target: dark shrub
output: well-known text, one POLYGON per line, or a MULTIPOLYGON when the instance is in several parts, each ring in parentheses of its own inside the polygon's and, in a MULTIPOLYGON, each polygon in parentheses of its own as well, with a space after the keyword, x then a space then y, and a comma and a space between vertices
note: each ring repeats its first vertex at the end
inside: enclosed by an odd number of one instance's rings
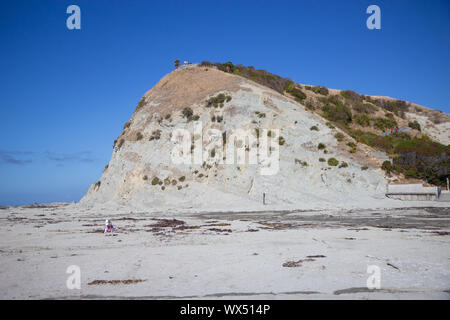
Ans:
POLYGON ((315 87, 310 87, 312 92, 326 96, 330 93, 329 92, 327 88, 322 86, 313 86, 315 87))
POLYGON ((393 119, 383 118, 377 118, 375 119, 374 120, 374 124, 373 124, 375 128, 383 131, 387 129, 389 129, 393 128, 397 126, 397 122, 393 119))
POLYGON ((125 141, 124 139, 120 139, 118 146, 119 150, 121 148, 125 141))
POLYGON ((135 110, 136 111, 140 109, 145 105, 146 101, 145 96, 141 98, 135 110))
POLYGON ((350 108, 340 103, 336 104, 338 105, 326 105, 322 108, 323 114, 326 119, 330 121, 338 122, 342 122, 346 124, 350 123, 352 120, 352 114, 350 108))
POLYGON ((154 131, 153 130, 151 137, 150 136, 149 141, 155 140, 159 140, 161 135, 161 131, 162 130, 158 129, 154 131))
POLYGON ((206 107, 222 107, 224 103, 224 102, 228 102, 233 98, 229 95, 226 95, 222 93, 221 93, 216 96, 209 98, 206 102, 206 107))
POLYGON ((341 142, 339 141, 343 141, 344 137, 345 136, 341 133, 339 132, 335 134, 335 139, 336 137, 337 141, 341 142))
POLYGON ((160 180, 158 177, 154 177, 151 182, 152 185, 155 185, 160 184, 161 181, 160 180))
POLYGON ((393 171, 393 167, 391 163, 391 162, 386 160, 386 161, 383 162, 381 167, 385 172, 389 174, 390 173, 393 171))
POLYGON ((298 160, 300 159, 295 159, 295 164, 299 164, 303 166, 303 167, 308 166, 308 163, 306 161, 298 160))
POLYGON ((405 101, 399 100, 376 99, 371 99, 371 102, 380 107, 397 115, 397 116, 404 117, 404 112, 408 110, 408 105, 405 101))
POLYGON ((123 127, 124 130, 130 127, 131 123, 130 121, 129 121, 125 123, 123 127))
POLYGON ((191 118, 193 114, 193 110, 191 108, 187 107, 182 110, 183 117, 190 119, 191 118))
POLYGON ((358 104, 354 104, 353 107, 354 111, 358 113, 365 113, 369 114, 374 113, 377 109, 373 104, 367 103, 356 103, 358 104))
POLYGON ((418 124, 417 120, 412 121, 414 122, 409 122, 408 125, 410 128, 420 131, 421 131, 421 127, 419 123, 418 124))
POLYGON ((288 93, 294 96, 295 100, 299 101, 297 102, 302 102, 306 97, 306 96, 293 82, 289 82, 286 86, 285 89, 288 93))
POLYGON ((361 96, 357 93, 351 90, 343 90, 345 91, 341 91, 340 93, 344 98, 349 100, 353 102, 361 102, 361 96))
POLYGON ((212 67, 213 65, 211 62, 207 61, 202 61, 200 64, 200 66, 208 67, 212 67))
POLYGON ((339 163, 340 162, 336 159, 332 157, 333 158, 329 158, 327 162, 329 164, 327 165, 333 166, 337 166, 339 163))
POLYGON ((340 96, 338 95, 330 95, 332 96, 324 97, 320 97, 319 99, 324 105, 331 104, 335 105, 343 103, 340 101, 342 100, 340 96))
POLYGON ((370 126, 370 119, 367 114, 358 114, 354 115, 354 118, 353 118, 356 123, 361 126, 366 127, 370 126))
POLYGON ((348 167, 348 164, 345 162, 343 160, 339 166, 339 168, 344 168, 348 167))

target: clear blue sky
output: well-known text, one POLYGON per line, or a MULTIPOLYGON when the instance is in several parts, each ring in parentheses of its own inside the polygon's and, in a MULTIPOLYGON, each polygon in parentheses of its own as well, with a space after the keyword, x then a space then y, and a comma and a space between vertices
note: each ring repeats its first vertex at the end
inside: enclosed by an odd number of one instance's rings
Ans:
POLYGON ((0 2, 0 132, 0 205, 58 201, 78 201, 90 185, 97 181, 110 158, 114 139, 121 133, 123 124, 128 121, 142 95, 173 69, 173 59, 197 62, 205 60, 251 65, 305 83, 341 89, 351 89, 360 93, 393 96, 450 113, 450 1, 411 1, 401 0, 379 1, 324 1, 316 0, 278 1, 250 0, 204 1, 72 0, 36 1, 5 0, 0 2), (81 9, 81 30, 67 30, 66 25, 66 7, 76 3, 81 9), (381 9, 381 30, 367 30, 366 25, 366 7, 376 3, 381 9))

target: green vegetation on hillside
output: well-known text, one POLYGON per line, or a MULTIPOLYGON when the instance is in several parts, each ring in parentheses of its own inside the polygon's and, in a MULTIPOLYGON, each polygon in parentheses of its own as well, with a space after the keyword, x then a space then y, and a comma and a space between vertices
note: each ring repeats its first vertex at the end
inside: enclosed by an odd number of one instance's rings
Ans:
POLYGON ((284 78, 266 71, 264 70, 258 70, 251 66, 235 65, 231 62, 221 63, 212 63, 208 61, 204 61, 199 65, 204 66, 215 66, 220 70, 225 72, 234 74, 239 75, 254 81, 258 83, 273 89, 278 92, 282 93, 288 88, 293 89, 296 87, 289 87, 289 84, 293 84, 293 81, 287 78, 284 78))
MULTIPOLYGON (((331 94, 327 88, 322 87, 304 86, 305 90, 311 91, 317 94, 309 97, 302 91, 302 86, 294 82, 290 79, 281 77, 266 71, 231 63, 212 63, 204 61, 201 66, 214 66, 223 71, 241 76, 273 89, 282 94, 290 94, 298 101, 304 104, 309 110, 313 110, 328 120, 327 125, 332 129, 337 127, 344 131, 357 141, 387 153, 394 159, 393 164, 383 163, 383 169, 388 173, 401 173, 408 177, 412 177, 422 179, 437 185, 445 185, 445 179, 450 173, 450 147, 433 141, 426 136, 417 137, 413 138, 405 133, 397 132, 383 136, 376 134, 370 131, 387 131, 398 126, 395 116, 405 119, 405 113, 410 109, 410 103, 400 100, 372 97, 360 94, 351 90, 344 90, 337 94, 331 94), (380 110, 384 112, 384 116, 380 116, 380 110), (368 128, 363 130, 356 128, 368 128)), ((418 131, 422 129, 417 121, 409 122, 408 126, 418 131)), ((339 132, 334 135, 338 141, 343 141, 345 136, 339 132)), ((329 158, 328 163, 336 166, 340 163, 334 158, 329 158)), ((351 144, 349 152, 356 153, 356 144, 351 144)), ((310 130, 319 130, 318 126, 312 126, 310 130)), ((340 168, 344 168, 349 165, 342 162, 340 168)), ((321 157, 318 161, 325 162, 321 157)), ((366 170, 367 166, 360 169, 366 170)), ((260 119, 261 114, 257 114, 260 119)))
POLYGON ((325 87, 321 86, 305 86, 305 89, 311 91, 312 91, 317 94, 320 94, 326 96, 329 94, 329 90, 325 87))
POLYGON ((373 133, 356 130, 351 132, 352 136, 358 141, 385 152, 389 154, 393 157, 393 165, 385 163, 382 167, 388 174, 392 172, 397 173, 403 173, 406 177, 422 179, 430 183, 445 186, 445 179, 450 172, 450 146, 445 146, 432 140, 425 136, 421 138, 411 138, 407 133, 395 133, 385 136, 379 136, 373 133))
POLYGON ((219 107, 223 107, 225 102, 229 102, 232 98, 230 95, 226 95, 222 93, 221 93, 216 96, 212 97, 207 100, 207 107, 215 107, 215 108, 219 107))
POLYGON ((340 122, 346 124, 350 123, 352 120, 352 112, 346 105, 339 103, 335 104, 328 104, 322 107, 323 115, 327 120, 335 122, 340 122))

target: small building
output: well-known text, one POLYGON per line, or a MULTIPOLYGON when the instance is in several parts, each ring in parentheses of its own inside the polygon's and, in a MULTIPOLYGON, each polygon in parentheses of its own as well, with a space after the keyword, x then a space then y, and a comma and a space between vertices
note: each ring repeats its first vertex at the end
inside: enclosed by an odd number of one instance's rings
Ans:
POLYGON ((425 187, 421 184, 389 184, 387 188, 386 196, 393 199, 414 201, 421 200, 427 200, 429 201, 438 200, 440 195, 440 187, 425 187))

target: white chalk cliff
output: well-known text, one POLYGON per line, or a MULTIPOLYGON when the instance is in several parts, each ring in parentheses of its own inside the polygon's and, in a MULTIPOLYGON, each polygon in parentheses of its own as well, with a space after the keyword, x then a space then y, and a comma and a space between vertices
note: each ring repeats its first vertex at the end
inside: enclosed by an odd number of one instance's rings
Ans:
POLYGON ((338 129, 328 127, 325 120, 289 97, 239 76, 223 72, 211 67, 194 66, 190 68, 176 70, 161 79, 157 85, 145 94, 140 104, 116 141, 111 160, 97 183, 92 185, 79 204, 85 206, 116 205, 140 209, 153 208, 197 208, 207 209, 254 208, 262 206, 264 192, 268 206, 287 206, 298 207, 320 205, 330 206, 347 203, 375 203, 384 197, 387 182, 380 167, 380 161, 372 156, 372 149, 359 143, 357 153, 350 153, 346 143, 354 140, 338 129), (284 142, 279 145, 279 171, 273 175, 261 175, 261 166, 256 164, 209 164, 204 163, 176 164, 172 161, 171 153, 176 144, 171 138, 175 129, 188 129, 195 140, 202 138, 194 133, 194 126, 202 122, 203 138, 209 129, 216 129, 228 135, 238 129, 249 130, 277 129, 284 142), (221 93, 232 98, 216 106, 207 106, 207 100, 221 93), (339 161, 339 166, 331 166, 319 159, 329 160, 332 156, 339 161), (194 114, 189 119, 182 114, 185 108, 191 108, 194 114), (346 140, 338 142, 334 135, 338 132, 344 134, 346 140), (318 148, 319 142, 325 146, 325 151, 318 148), (319 130, 310 130, 315 125, 319 130))

